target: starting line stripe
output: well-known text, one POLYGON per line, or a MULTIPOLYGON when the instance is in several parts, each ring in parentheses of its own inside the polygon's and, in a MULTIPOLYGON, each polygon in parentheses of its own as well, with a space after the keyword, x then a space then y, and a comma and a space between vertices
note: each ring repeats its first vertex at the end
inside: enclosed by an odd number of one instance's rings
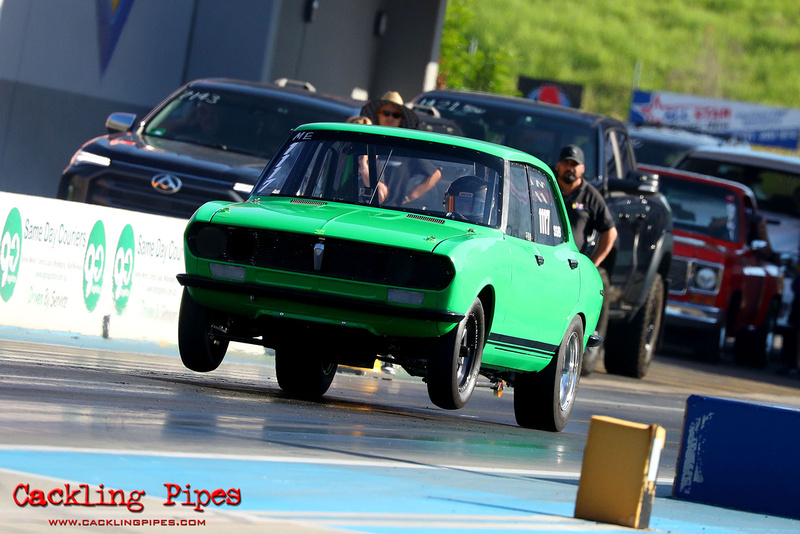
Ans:
MULTIPOLYGON (((11 445, 0 445, 0 451, 52 452, 152 457, 169 458, 266 462, 288 464, 301 464, 352 467, 388 468, 415 470, 455 470, 474 473, 487 474, 510 475, 571 481, 579 481, 580 471, 558 471, 535 469, 500 468, 443 464, 443 465, 422 464, 412 460, 359 460, 277 456, 271 455, 245 455, 155 451, 141 450, 39 446, 11 445)), ((675 477, 662 477, 657 478, 657 483, 672 485, 675 477)))

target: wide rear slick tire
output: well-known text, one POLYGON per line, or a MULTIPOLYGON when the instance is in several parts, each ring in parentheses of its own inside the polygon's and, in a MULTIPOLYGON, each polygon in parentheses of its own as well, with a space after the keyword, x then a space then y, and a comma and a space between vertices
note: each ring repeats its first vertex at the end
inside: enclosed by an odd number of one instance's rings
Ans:
POLYGON ((178 329, 178 337, 179 351, 183 364, 189 369, 196 372, 209 372, 218 368, 225 356, 229 343, 228 341, 214 338, 210 331, 213 324, 225 324, 227 321, 224 315, 209 309, 196 302, 191 296, 186 288, 184 287, 180 307, 178 329))
POLYGON ((276 349, 275 354, 276 373, 279 387, 288 394, 295 397, 311 400, 319 399, 327 392, 337 371, 338 366, 337 362, 324 361, 316 355, 313 349, 293 347, 276 349))
POLYGON ((437 339, 431 344, 426 373, 427 388, 430 400, 437 406, 444 409, 461 409, 472 395, 480 370, 485 339, 485 315, 481 301, 476 299, 462 321, 447 334, 437 339))
POLYGON ((560 432, 566 424, 573 408, 580 378, 583 349, 584 328, 581 318, 576 315, 571 322, 554 357, 544 369, 537 373, 519 373, 514 384, 514 412, 517 423, 522 427, 553 432, 560 432))

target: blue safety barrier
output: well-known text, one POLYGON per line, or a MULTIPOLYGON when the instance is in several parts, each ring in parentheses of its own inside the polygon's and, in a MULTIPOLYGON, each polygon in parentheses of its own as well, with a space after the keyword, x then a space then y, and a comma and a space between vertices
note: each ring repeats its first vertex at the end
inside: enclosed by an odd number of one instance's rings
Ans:
POLYGON ((673 498, 746 511, 800 519, 800 410, 783 407, 692 395, 687 400, 677 474, 673 488, 673 498))

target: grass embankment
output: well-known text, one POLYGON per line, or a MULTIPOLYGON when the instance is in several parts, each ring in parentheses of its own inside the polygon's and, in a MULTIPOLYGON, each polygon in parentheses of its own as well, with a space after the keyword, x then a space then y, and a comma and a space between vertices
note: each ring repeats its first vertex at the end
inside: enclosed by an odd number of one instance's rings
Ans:
MULTIPOLYGON (((449 0, 443 47, 442 66, 444 73, 453 68, 447 62, 448 31, 455 30, 463 43, 472 43, 472 53, 486 54, 483 69, 491 81, 474 79, 460 87, 514 95, 518 75, 582 84, 584 88, 582 108, 627 120, 632 84, 646 91, 659 90, 791 108, 800 106, 800 4, 795 0, 667 0, 632 2, 628 0, 449 0)), ((458 85, 458 75, 452 79, 458 85)))

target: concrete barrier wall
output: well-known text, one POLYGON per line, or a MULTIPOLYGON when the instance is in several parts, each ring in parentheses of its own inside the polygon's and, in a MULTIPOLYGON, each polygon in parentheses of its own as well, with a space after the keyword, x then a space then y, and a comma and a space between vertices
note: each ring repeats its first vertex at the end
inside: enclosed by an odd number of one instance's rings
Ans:
POLYGON ((768 514, 800 519, 800 410, 731 400, 693 395, 688 397, 677 474, 672 494, 675 498, 751 512, 768 514))
POLYGON ((31 196, 0 193, 0 318, 0 324, 16 327, 157 342, 163 344, 177 344, 177 321, 181 290, 175 276, 184 270, 183 237, 186 220, 31 196))

